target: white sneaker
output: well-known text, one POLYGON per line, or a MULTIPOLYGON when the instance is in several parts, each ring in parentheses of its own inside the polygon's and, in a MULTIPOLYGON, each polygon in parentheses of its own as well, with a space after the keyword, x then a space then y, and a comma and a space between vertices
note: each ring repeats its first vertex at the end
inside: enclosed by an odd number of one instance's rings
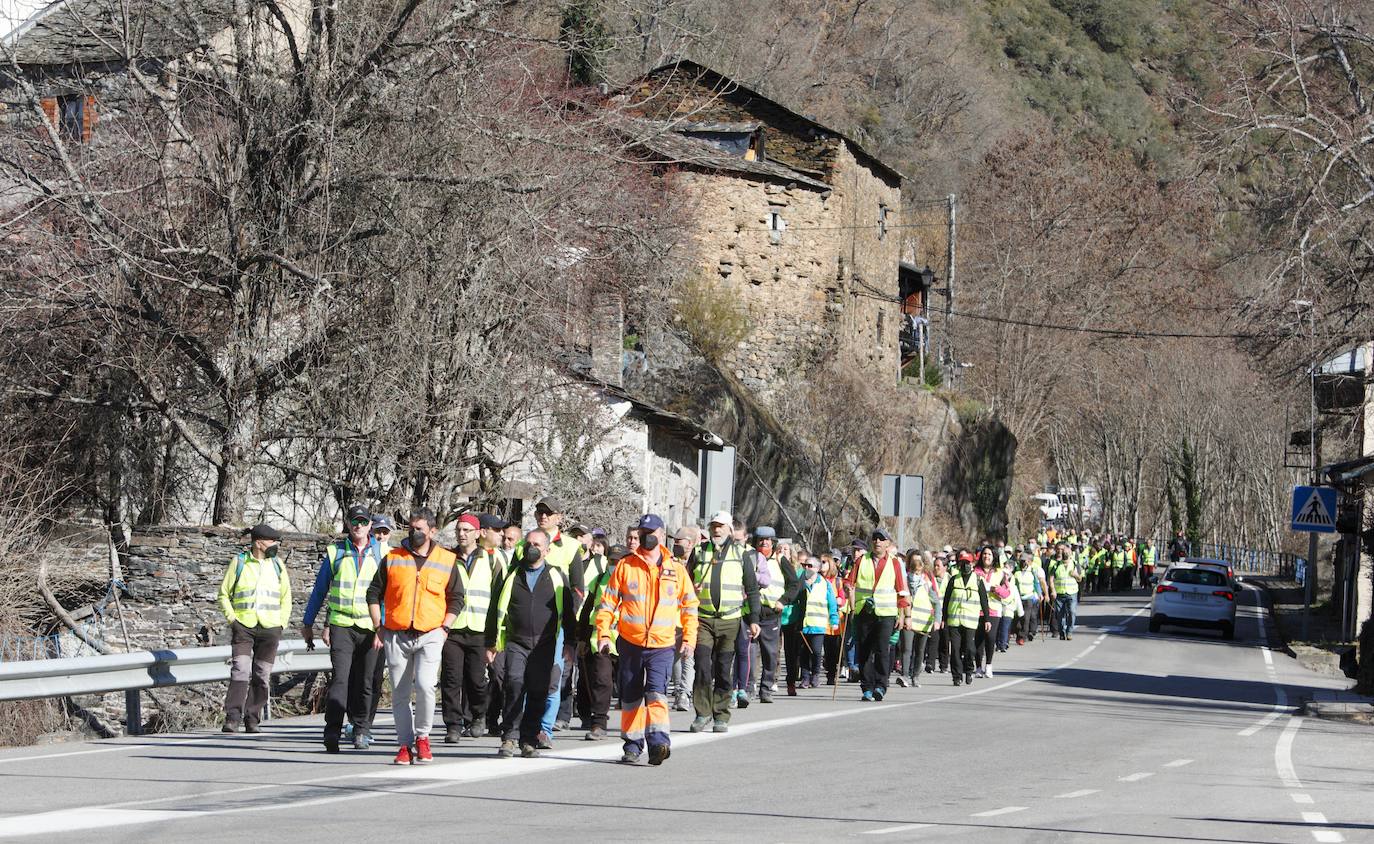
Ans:
POLYGON ((988 678, 992 678, 994 675, 993 670, 991 666, 986 666, 984 677, 988 678))

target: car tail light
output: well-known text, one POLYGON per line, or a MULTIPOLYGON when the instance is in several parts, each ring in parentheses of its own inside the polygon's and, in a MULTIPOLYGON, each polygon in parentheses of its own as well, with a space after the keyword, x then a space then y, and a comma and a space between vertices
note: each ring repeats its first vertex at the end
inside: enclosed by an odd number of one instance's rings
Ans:
POLYGON ((1234 601, 1234 596, 1233 592, 1224 590, 1217 590, 1212 592, 1213 597, 1214 596, 1222 597, 1229 601, 1234 601))
POLYGON ((1177 587, 1172 586, 1168 585, 1160 585, 1156 587, 1155 592, 1156 594, 1168 592, 1175 592, 1179 591, 1177 587))

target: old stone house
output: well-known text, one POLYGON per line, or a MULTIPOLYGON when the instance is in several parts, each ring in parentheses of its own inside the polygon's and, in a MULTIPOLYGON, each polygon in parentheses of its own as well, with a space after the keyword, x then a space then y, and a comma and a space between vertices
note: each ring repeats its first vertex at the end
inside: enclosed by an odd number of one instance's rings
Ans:
POLYGON ((779 390, 832 361, 877 384, 899 381, 902 316, 898 293, 902 175, 842 133, 690 60, 678 60, 652 70, 610 97, 607 105, 657 130, 645 132, 639 143, 653 161, 664 165, 668 182, 690 202, 689 223, 699 275, 683 284, 703 284, 716 295, 727 297, 748 315, 749 333, 725 361, 727 370, 767 403, 779 390))

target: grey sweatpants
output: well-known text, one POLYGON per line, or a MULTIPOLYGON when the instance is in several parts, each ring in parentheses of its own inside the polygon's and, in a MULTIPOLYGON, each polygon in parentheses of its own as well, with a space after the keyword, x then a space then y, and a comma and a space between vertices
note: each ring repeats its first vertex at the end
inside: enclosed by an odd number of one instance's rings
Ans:
POLYGON ((417 737, 429 735, 434 719, 436 691, 444 643, 447 638, 447 631, 441 628, 422 633, 406 631, 395 631, 384 628, 381 632, 387 664, 393 687, 393 715, 399 746, 410 746, 417 737), (412 690, 414 694, 413 710, 411 703, 412 690))

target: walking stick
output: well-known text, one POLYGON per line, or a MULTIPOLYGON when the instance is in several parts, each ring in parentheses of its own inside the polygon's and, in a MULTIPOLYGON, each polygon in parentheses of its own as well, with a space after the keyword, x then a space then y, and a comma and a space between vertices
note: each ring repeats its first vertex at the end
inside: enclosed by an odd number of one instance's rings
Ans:
POLYGON ((832 702, 836 702, 838 693, 839 681, 839 662, 845 658, 845 632, 847 623, 850 613, 845 613, 841 619, 838 636, 840 640, 839 651, 837 655, 836 680, 832 693, 832 702))

